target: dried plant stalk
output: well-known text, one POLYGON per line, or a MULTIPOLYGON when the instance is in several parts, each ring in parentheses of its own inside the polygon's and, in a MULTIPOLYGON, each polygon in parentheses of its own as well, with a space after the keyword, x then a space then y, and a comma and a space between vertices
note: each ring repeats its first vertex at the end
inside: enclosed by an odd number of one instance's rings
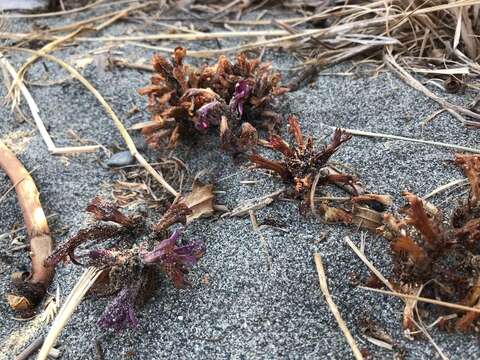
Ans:
POLYGON ((94 284, 96 280, 102 273, 102 271, 94 267, 90 267, 86 269, 65 301, 47 335, 37 358, 39 360, 46 360, 58 337, 79 304, 87 292, 94 284))
POLYGON ((321 290, 330 309, 335 318, 347 341, 354 355, 355 359, 360 360, 364 358, 360 351, 354 339, 344 321, 332 297, 328 288, 327 280, 322 261, 320 253, 315 253, 314 258, 319 279, 320 286, 321 290))
POLYGON ((39 193, 33 180, 29 173, 22 164, 3 142, 0 141, 0 166, 9 177, 15 187, 19 203, 22 210, 23 216, 29 239, 30 254, 32 263, 31 271, 14 277, 13 292, 7 295, 9 304, 14 310, 25 311, 31 310, 43 297, 54 276, 54 267, 44 266, 44 260, 52 253, 53 243, 46 218, 39 199, 39 193))

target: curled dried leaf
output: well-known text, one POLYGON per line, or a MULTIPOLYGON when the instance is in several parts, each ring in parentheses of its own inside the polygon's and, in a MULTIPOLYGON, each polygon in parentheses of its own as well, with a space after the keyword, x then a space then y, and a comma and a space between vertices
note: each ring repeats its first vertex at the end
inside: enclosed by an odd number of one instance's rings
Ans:
POLYGON ((357 225, 362 228, 366 229, 373 232, 376 232, 378 228, 382 226, 383 220, 383 213, 373 209, 363 206, 359 206, 356 204, 354 204, 352 214, 352 223, 357 225))
POLYGON ((200 180, 195 180, 192 187, 192 191, 184 197, 183 201, 187 206, 191 212, 187 217, 186 222, 187 224, 194 220, 198 218, 211 216, 214 212, 213 203, 214 199, 213 188, 213 184, 203 184, 200 180))
POLYGON ((372 194, 363 194, 361 195, 353 196, 351 200, 355 203, 368 205, 373 208, 381 211, 393 204, 393 200, 392 196, 388 195, 372 194))
POLYGON ((346 224, 351 224, 352 222, 352 215, 344 209, 331 207, 325 204, 320 204, 319 209, 320 213, 323 214, 324 219, 326 222, 333 223, 338 222, 346 224))

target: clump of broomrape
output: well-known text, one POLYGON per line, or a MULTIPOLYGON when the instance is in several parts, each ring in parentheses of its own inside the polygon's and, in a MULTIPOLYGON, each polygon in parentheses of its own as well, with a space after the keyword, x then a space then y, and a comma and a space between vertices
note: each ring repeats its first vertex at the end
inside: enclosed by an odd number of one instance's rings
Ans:
POLYGON ((92 214, 97 222, 91 226, 80 231, 57 248, 45 261, 45 266, 54 266, 67 257, 75 264, 96 267, 104 270, 90 290, 90 293, 99 296, 116 296, 107 307, 98 322, 101 327, 121 330, 128 325, 134 329, 139 325, 134 311, 148 300, 157 286, 157 277, 160 272, 168 277, 175 287, 181 288, 189 284, 185 276, 204 254, 205 248, 202 242, 196 240, 185 243, 180 242, 181 232, 179 228, 172 231, 168 229, 175 224, 187 224, 187 216, 192 216, 192 210, 183 202, 174 203, 153 227, 148 226, 145 217, 141 215, 131 216, 125 215, 113 204, 97 197, 85 209, 92 214), (113 245, 88 250, 79 256, 75 254, 76 249, 82 244, 104 242, 115 240, 113 245), (138 244, 137 239, 143 239, 138 244))
MULTIPOLYGON (((385 214, 383 232, 384 236, 389 239, 394 256, 395 263, 393 283, 403 293, 426 296, 480 309, 480 155, 462 155, 456 154, 455 163, 461 167, 468 178, 470 185, 470 194, 468 200, 455 209, 450 220, 446 221, 441 211, 432 204, 408 192, 403 194, 408 204, 397 215, 385 214)), ((458 310, 455 317, 438 323, 448 329, 454 328, 461 331, 472 330, 480 314, 474 311, 464 312, 458 310)), ((407 300, 403 317, 403 327, 408 330, 414 330, 416 300, 407 300)), ((450 315, 449 311, 439 308, 440 315, 450 315)))
POLYGON ((329 163, 330 158, 337 152, 341 145, 350 140, 352 136, 339 129, 335 130, 330 142, 321 148, 316 148, 312 136, 305 137, 301 130, 297 117, 291 115, 288 119, 289 131, 293 138, 292 142, 287 142, 277 135, 272 134, 268 142, 268 146, 281 154, 282 160, 272 160, 254 153, 250 157, 250 161, 254 163, 256 167, 272 171, 278 174, 286 184, 290 186, 288 190, 293 197, 301 200, 301 209, 304 214, 310 209, 315 213, 320 213, 326 222, 340 222, 348 224, 356 224, 370 230, 374 230, 381 225, 382 213, 392 202, 391 196, 386 195, 368 194, 356 176, 343 173, 329 163), (330 206, 330 200, 318 201, 315 195, 317 188, 331 184, 340 187, 350 195, 343 202, 343 207, 336 207, 330 206))
POLYGON ((152 62, 155 72, 151 79, 151 84, 138 90, 140 94, 148 97, 148 109, 152 115, 152 122, 138 126, 146 137, 149 145, 155 148, 165 145, 174 146, 181 137, 189 134, 205 132, 212 128, 219 128, 222 149, 236 153, 248 150, 257 144, 257 126, 261 126, 271 132, 281 123, 282 116, 272 110, 275 98, 289 90, 280 86, 280 74, 271 70, 271 64, 261 62, 257 59, 249 59, 243 54, 237 55, 236 62, 232 64, 225 56, 220 56, 216 64, 196 67, 183 63, 188 50, 177 46, 170 61, 161 55, 153 55, 152 62))

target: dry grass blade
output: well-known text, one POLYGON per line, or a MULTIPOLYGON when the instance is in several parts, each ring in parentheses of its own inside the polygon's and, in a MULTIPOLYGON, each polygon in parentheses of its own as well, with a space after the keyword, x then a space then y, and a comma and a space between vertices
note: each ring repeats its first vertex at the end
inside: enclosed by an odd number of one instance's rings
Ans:
POLYGON ((359 360, 364 358, 360 351, 354 339, 340 314, 340 313, 332 297, 328 288, 327 280, 322 261, 320 253, 315 253, 314 258, 319 279, 320 286, 321 290, 330 309, 335 318, 347 341, 353 352, 355 359, 359 360))
MULTIPOLYGON (((455 112, 469 116, 476 119, 480 120, 480 114, 477 113, 458 105, 453 104, 438 96, 429 90, 424 86, 404 69, 398 64, 394 57, 390 54, 385 54, 385 60, 388 66, 404 80, 408 84, 414 88, 438 103, 445 108, 455 112)), ((471 121, 463 120, 464 125, 480 127, 480 122, 471 121)))
POLYGON ((480 308, 476 307, 471 307, 453 303, 446 302, 414 295, 406 294, 399 293, 395 291, 390 291, 361 286, 359 288, 366 290, 383 294, 398 297, 404 299, 414 300, 420 302, 428 303, 444 307, 462 311, 480 313, 480 308))
POLYGON ((174 196, 178 197, 179 193, 168 184, 160 173, 157 172, 144 158, 138 151, 132 139, 122 123, 113 110, 96 88, 75 69, 71 66, 63 61, 53 56, 36 51, 22 48, 0 47, 0 49, 7 51, 21 51, 38 55, 58 64, 68 71, 71 75, 82 83, 97 99, 105 109, 119 131, 132 155, 164 188, 174 196))
POLYGON ((423 197, 425 200, 438 194, 458 185, 459 186, 468 184, 468 179, 458 179, 450 182, 441 186, 430 192, 430 193, 423 197))
POLYGON ((90 267, 83 273, 65 301, 58 314, 47 335, 37 358, 37 360, 46 360, 58 337, 68 321, 86 293, 95 282, 98 277, 102 274, 102 270, 92 267, 90 267))
POLYGON ((358 248, 351 240, 350 238, 346 237, 345 236, 345 241, 356 254, 367 266, 372 273, 387 287, 391 290, 394 291, 394 287, 393 286, 375 267, 358 248))
POLYGON ((281 195, 285 190, 285 188, 281 188, 281 189, 266 195, 256 198, 246 200, 239 205, 230 212, 222 215, 222 217, 228 216, 232 217, 236 216, 239 217, 244 216, 249 214, 249 211, 253 211, 258 210, 272 203, 274 199, 281 195))
POLYGON ((105 3, 105 0, 98 0, 82 7, 62 11, 34 14, 16 14, 0 15, 0 18, 8 18, 12 19, 17 18, 42 18, 62 16, 68 15, 84 11, 95 8, 95 7, 116 5, 125 3, 129 3, 139 1, 137 0, 127 0, 105 3))
MULTIPOLYGON (((36 54, 32 56, 21 66, 16 75, 9 90, 8 96, 12 97, 12 102, 14 105, 19 96, 19 91, 18 93, 19 85, 22 83, 29 66, 33 64, 41 56, 36 54)), ((43 54, 50 52, 54 50, 61 44, 67 41, 72 39, 82 31, 84 31, 82 27, 78 29, 67 35, 57 39, 46 45, 37 51, 43 54)))
MULTIPOLYGON (((56 155, 71 153, 93 152, 102 147, 99 145, 82 146, 70 147, 56 147, 47 130, 39 114, 39 109, 35 101, 26 87, 21 81, 19 84, 19 88, 26 101, 36 125, 50 153, 56 155)), ((16 74, 17 74, 15 70, 5 57, 0 52, 0 61, 6 68, 12 78, 15 78, 16 74)))
POLYGON ((453 144, 439 142, 427 140, 406 137, 388 134, 372 132, 352 129, 342 128, 342 130, 351 135, 368 137, 377 138, 397 140, 410 142, 414 142, 423 144, 430 145, 452 149, 454 150, 480 154, 480 149, 453 144))

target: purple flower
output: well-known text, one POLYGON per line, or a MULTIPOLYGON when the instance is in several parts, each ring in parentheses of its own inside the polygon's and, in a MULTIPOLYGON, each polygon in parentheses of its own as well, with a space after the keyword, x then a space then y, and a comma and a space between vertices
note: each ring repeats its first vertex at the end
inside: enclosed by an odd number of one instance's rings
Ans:
POLYGON ((215 100, 206 104, 205 104, 198 109, 196 113, 197 115, 197 120, 195 124, 196 129, 203 131, 207 129, 211 124, 218 125, 222 114, 221 107, 222 109, 222 105, 219 101, 215 100))
POLYGON ((99 326, 105 329, 112 329, 119 331, 125 328, 127 323, 135 330, 138 326, 138 321, 135 315, 134 302, 137 291, 135 289, 123 288, 117 295, 113 301, 108 304, 98 322, 99 326))
POLYGON ((199 241, 194 241, 189 244, 177 247, 176 242, 179 238, 182 230, 176 229, 170 237, 160 242, 152 251, 141 254, 142 261, 146 264, 151 264, 158 263, 173 283, 175 287, 179 288, 184 287, 187 282, 184 277, 184 274, 197 263, 198 259, 202 256, 205 250, 204 244, 199 241))
POLYGON ((235 86, 235 91, 229 105, 232 110, 237 110, 241 116, 243 116, 244 110, 244 104, 247 99, 250 95, 251 91, 251 87, 246 80, 239 80, 235 86))

